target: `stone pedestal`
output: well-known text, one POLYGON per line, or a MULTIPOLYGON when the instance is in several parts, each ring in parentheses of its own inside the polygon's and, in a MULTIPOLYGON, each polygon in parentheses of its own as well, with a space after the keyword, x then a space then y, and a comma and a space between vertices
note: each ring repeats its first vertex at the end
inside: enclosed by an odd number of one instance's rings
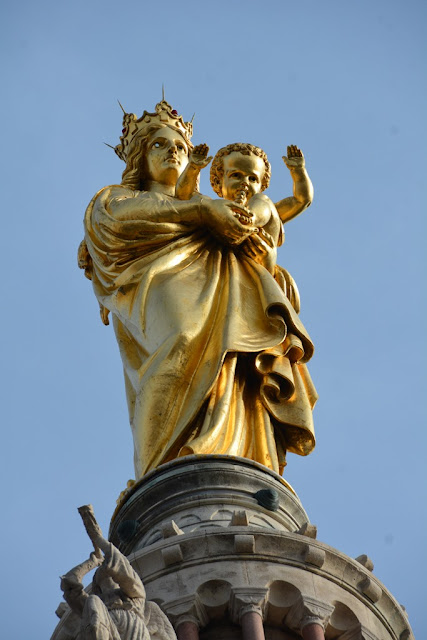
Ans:
POLYGON ((245 459, 225 456, 188 456, 164 465, 147 475, 131 489, 114 513, 110 529, 110 539, 125 555, 147 547, 162 539, 173 537, 178 529, 185 534, 206 531, 221 530, 230 526, 247 526, 250 522, 252 527, 269 530, 294 532, 308 522, 308 517, 293 489, 278 475, 262 465, 245 459))
MULTIPOLYGON (((128 557, 145 584, 148 599, 158 603, 174 625, 179 640, 289 640, 297 638, 309 640, 408 640, 413 637, 404 611, 380 582, 373 576, 369 562, 350 558, 316 539, 316 528, 311 524, 297 496, 281 477, 258 464, 244 459, 221 456, 189 456, 164 465, 142 479, 124 498, 113 516, 109 539, 128 557)), ((54 633, 53 640, 69 640, 73 637, 65 634, 67 613, 54 633)))

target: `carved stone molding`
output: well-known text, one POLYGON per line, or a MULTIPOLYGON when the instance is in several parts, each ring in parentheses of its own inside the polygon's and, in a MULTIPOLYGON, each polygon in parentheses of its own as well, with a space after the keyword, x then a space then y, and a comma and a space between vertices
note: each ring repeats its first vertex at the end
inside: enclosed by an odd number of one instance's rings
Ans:
POLYGON ((179 625, 185 622, 196 624, 199 629, 207 625, 209 621, 204 605, 202 604, 198 595, 196 594, 189 597, 180 598, 170 602, 162 607, 171 621, 176 630, 179 625))
POLYGON ((179 535, 183 535, 184 533, 177 525, 174 520, 171 520, 171 521, 164 523, 161 528, 163 537, 165 539, 179 535))
POLYGON ((266 612, 268 589, 264 588, 248 587, 232 588, 230 600, 230 611, 232 619, 235 623, 240 624, 242 618, 246 613, 253 612, 259 614, 262 620, 264 619, 266 612))
POLYGON ((330 617, 334 611, 334 607, 324 602, 308 596, 302 595, 298 600, 290 609, 285 619, 285 624, 293 630, 300 632, 306 626, 310 624, 318 624, 325 630, 330 617))
POLYGON ((200 630, 201 626, 199 619, 194 616, 190 614, 183 614, 177 618, 174 625, 175 629, 178 629, 179 626, 185 623, 189 623, 195 625, 200 630))
POLYGON ((317 526, 308 522, 305 522, 296 532, 297 534, 305 536, 314 539, 318 538, 317 537, 317 526))
POLYGON ((246 510, 234 510, 231 521, 229 526, 249 526, 249 519, 248 514, 246 510))
POLYGON ((251 554, 255 552, 255 536, 248 534, 237 534, 234 538, 234 549, 235 553, 251 553, 251 554))
POLYGON ((161 551, 164 563, 166 567, 183 561, 183 555, 182 550, 180 544, 176 544, 164 548, 161 551))
POLYGON ((318 568, 322 567, 325 561, 326 555, 324 550, 317 547, 313 545, 307 544, 304 555, 304 560, 308 563, 318 567, 318 568))
POLYGON ((366 554, 362 554, 354 559, 358 562, 368 570, 372 572, 374 568, 374 565, 372 561, 366 554))
POLYGON ((247 527, 250 523, 260 529, 269 532, 273 530, 293 533, 307 523, 308 517, 300 501, 293 491, 279 475, 259 464, 243 458, 226 456, 186 456, 167 463, 148 473, 127 492, 113 516, 109 538, 125 555, 150 546, 171 535, 178 533, 170 524, 173 519, 177 528, 187 534, 199 531, 203 533, 214 526, 227 529, 234 526, 247 527), (277 510, 273 510, 258 503, 253 495, 261 491, 277 494, 280 501, 277 510), (138 522, 137 529, 131 539, 122 540, 119 535, 123 528, 122 523, 138 522))
POLYGON ((359 588, 361 592, 365 595, 375 604, 380 598, 382 594, 382 590, 371 578, 367 577, 358 584, 359 588))
POLYGON ((379 640, 379 638, 371 632, 366 629, 363 625, 359 624, 352 629, 348 630, 339 636, 339 640, 379 640))

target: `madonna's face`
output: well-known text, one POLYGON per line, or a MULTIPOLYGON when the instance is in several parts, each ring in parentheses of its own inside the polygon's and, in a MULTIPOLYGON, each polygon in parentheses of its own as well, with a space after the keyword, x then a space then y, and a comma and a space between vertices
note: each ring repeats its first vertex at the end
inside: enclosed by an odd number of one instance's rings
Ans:
POLYGON ((149 139, 147 150, 146 159, 148 175, 149 179, 158 183, 168 185, 175 185, 178 179, 188 162, 188 147, 181 135, 175 130, 165 127, 154 132, 149 139))

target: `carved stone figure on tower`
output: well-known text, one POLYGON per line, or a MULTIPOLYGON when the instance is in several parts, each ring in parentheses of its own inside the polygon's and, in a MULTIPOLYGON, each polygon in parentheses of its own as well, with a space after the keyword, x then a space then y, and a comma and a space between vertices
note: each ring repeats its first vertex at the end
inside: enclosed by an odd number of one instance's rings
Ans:
MULTIPOLYGON (((105 325, 111 315, 123 363, 130 420, 133 436, 136 479, 163 463, 188 454, 221 454, 246 457, 281 473, 286 463, 286 450, 307 456, 315 444, 311 412, 317 397, 305 363, 312 357, 313 345, 299 317, 299 298, 296 286, 289 274, 275 264, 276 247, 281 241, 282 223, 302 211, 311 201, 311 184, 306 174, 302 153, 295 147, 288 147, 287 164, 294 180, 294 196, 274 204, 257 191, 258 204, 247 198, 238 198, 229 184, 217 186, 224 198, 209 198, 198 194, 195 176, 208 162, 206 145, 193 149, 190 139, 192 127, 163 99, 152 114, 145 112, 141 118, 125 113, 122 139, 115 152, 126 162, 121 184, 105 187, 94 196, 85 213, 85 239, 79 248, 79 263, 92 282, 105 325), (259 217, 268 207, 275 230, 264 229, 259 217)), ((251 151, 251 144, 247 155, 233 152, 224 155, 228 173, 230 163, 256 164, 256 174, 260 185, 268 184, 267 160, 251 151)))
POLYGON ((156 603, 147 601, 144 587, 140 578, 124 555, 111 543, 105 539, 95 519, 91 505, 79 508, 89 536, 94 544, 95 551, 91 553, 89 558, 66 573, 61 579, 61 587, 66 601, 74 613, 81 619, 79 640, 176 640, 176 635, 169 621, 156 603), (81 579, 94 568, 97 569, 93 577, 91 594, 86 592, 81 579))

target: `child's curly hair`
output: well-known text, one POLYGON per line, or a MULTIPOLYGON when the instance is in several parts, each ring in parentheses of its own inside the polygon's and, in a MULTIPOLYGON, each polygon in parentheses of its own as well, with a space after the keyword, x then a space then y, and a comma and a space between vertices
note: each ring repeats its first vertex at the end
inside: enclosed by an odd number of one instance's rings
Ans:
POLYGON ((271 166, 264 151, 258 147, 248 143, 234 143, 228 145, 217 152, 212 163, 210 173, 210 179, 211 185, 215 193, 220 197, 222 197, 222 182, 224 173, 223 158, 233 152, 238 152, 244 155, 250 155, 252 154, 261 158, 264 162, 265 166, 265 170, 261 186, 261 191, 264 191, 269 185, 271 174, 271 166))

